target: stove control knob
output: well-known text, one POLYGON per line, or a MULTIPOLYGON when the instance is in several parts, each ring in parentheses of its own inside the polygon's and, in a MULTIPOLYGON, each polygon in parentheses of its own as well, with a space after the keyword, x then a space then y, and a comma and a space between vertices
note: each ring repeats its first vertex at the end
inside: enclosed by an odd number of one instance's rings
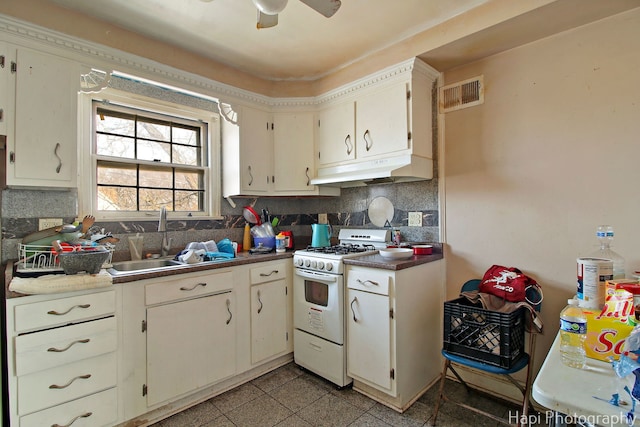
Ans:
POLYGON ((325 263, 322 261, 318 261, 317 266, 319 270, 323 270, 325 267, 325 263))
POLYGON ((311 263, 309 259, 305 259, 307 260, 304 260, 306 268, 307 267, 309 267, 311 263))
POLYGON ((311 266, 313 269, 317 268, 317 263, 314 259, 312 262, 311 260, 311 266))
POLYGON ((333 269, 333 263, 329 262, 330 263, 327 263, 325 267, 326 271, 332 271, 333 269))
POLYGON ((300 258, 296 260, 296 264, 299 266, 303 266, 304 262, 303 259, 300 258))

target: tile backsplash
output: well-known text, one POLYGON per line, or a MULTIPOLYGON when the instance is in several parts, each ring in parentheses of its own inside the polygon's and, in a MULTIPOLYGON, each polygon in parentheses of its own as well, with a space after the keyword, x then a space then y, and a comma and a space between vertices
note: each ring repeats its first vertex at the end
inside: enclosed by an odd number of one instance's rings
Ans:
MULTIPOLYGON (((378 228, 369 220, 368 207, 373 199, 384 196, 393 204, 394 211, 390 226, 400 230, 404 241, 439 242, 438 190, 437 179, 409 183, 385 184, 343 189, 340 197, 292 197, 234 198, 237 207, 232 208, 226 201, 222 202, 222 220, 209 220, 167 221, 168 236, 173 238, 172 248, 176 251, 193 241, 219 240, 226 237, 241 242, 245 221, 242 215, 242 206, 251 205, 259 212, 264 208, 280 220, 279 229, 293 230, 297 245, 305 244, 309 241, 311 233, 310 225, 318 221, 318 214, 326 213, 330 224, 334 227, 334 237, 340 227, 367 228, 378 228), (421 212, 423 219, 423 227, 408 227, 408 212, 421 212)), ((2 232, 2 262, 18 258, 18 246, 23 237, 37 230, 39 218, 62 218, 66 224, 89 213, 78 212, 77 192, 73 190, 66 191, 7 189, 2 192, 1 218, 2 232)), ((127 236, 137 233, 144 235, 144 252, 159 252, 162 235, 157 230, 157 219, 147 221, 113 222, 95 223, 121 239, 115 250, 125 258, 128 253, 127 236)))

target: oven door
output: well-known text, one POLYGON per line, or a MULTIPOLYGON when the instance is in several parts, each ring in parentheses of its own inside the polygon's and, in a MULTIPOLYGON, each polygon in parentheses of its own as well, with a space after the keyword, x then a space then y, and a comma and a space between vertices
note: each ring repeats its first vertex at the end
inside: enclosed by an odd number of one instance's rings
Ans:
POLYGON ((341 345, 344 343, 344 289, 343 276, 307 270, 300 268, 295 268, 293 284, 293 295, 294 327, 298 329, 341 345))

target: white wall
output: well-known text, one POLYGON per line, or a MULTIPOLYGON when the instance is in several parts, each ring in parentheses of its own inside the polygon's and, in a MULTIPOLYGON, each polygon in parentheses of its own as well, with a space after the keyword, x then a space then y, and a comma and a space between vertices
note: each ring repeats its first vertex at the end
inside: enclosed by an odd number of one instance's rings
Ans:
POLYGON ((576 289, 576 258, 596 249, 595 227, 600 224, 613 224, 616 235, 613 248, 626 259, 627 273, 640 269, 640 155, 640 8, 631 11, 496 55, 444 73, 446 84, 483 74, 486 88, 484 105, 446 114, 443 168, 445 196, 443 205, 447 266, 447 299, 455 297, 461 284, 469 278, 479 277, 493 264, 518 267, 539 281, 545 292, 542 314, 546 332, 538 341, 536 373, 557 333, 559 312, 576 289))

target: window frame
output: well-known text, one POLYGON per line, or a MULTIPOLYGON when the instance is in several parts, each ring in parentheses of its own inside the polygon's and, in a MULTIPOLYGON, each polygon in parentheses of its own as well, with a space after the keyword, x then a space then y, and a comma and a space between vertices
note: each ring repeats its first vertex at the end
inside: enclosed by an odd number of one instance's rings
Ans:
MULTIPOLYGON (((220 208, 221 192, 220 143, 220 118, 218 112, 208 111, 110 88, 106 88, 100 93, 79 94, 79 117, 81 125, 79 131, 78 204, 79 212, 91 212, 98 221, 119 221, 156 219, 159 213, 147 211, 97 211, 97 161, 103 159, 113 160, 113 157, 96 155, 96 134, 94 130, 94 119, 97 107, 95 102, 104 104, 105 108, 117 109, 121 107, 137 110, 145 117, 166 116, 201 122, 206 125, 206 133, 203 137, 202 155, 204 174, 204 212, 167 212, 168 218, 175 220, 192 220, 221 219, 220 208)), ((126 162, 143 165, 158 166, 156 162, 133 159, 122 159, 126 162)), ((162 163, 169 167, 181 166, 167 163, 162 163)))

